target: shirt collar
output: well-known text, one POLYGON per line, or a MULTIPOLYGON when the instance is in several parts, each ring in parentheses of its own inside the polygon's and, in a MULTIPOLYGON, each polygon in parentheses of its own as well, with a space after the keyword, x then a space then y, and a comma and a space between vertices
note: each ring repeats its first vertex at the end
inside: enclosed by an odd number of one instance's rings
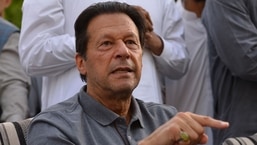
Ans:
MULTIPOLYGON (((81 105, 85 113, 93 119, 99 123, 104 126, 110 125, 113 122, 118 118, 121 117, 101 104, 93 98, 86 93, 86 89, 87 89, 86 85, 83 87, 82 87, 79 93, 79 102, 81 105)), ((130 124, 135 123, 133 122, 139 121, 139 124, 142 126, 140 127, 144 127, 142 120, 142 115, 138 103, 134 97, 132 97, 131 106, 132 111, 132 115, 130 124)))

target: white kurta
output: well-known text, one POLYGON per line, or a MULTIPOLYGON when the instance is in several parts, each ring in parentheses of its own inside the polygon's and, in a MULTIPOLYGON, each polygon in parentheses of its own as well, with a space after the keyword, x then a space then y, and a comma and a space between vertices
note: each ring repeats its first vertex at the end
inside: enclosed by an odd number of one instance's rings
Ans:
POLYGON ((189 111, 205 115, 213 115, 213 108, 209 106, 213 106, 213 100, 211 87, 210 83, 208 50, 207 47, 207 33, 205 28, 202 23, 200 18, 197 18, 196 14, 188 11, 184 9, 181 5, 177 4, 179 8, 182 13, 185 30, 185 38, 187 50, 189 51, 190 61, 188 69, 186 74, 182 78, 178 80, 174 80, 166 79, 166 103, 174 106, 180 111, 189 111))
MULTIPOLYGON (((44 109, 51 105, 55 104, 68 98, 77 92, 84 84, 81 80, 77 69, 75 65, 75 51, 74 24, 75 21, 80 12, 90 5, 101 0, 36 0, 24 0, 23 9, 23 16, 21 32, 20 49, 21 62, 27 73, 32 76, 43 76, 42 101, 42 109, 44 109)), ((161 76, 167 75, 171 78, 177 79, 184 75, 187 66, 188 58, 182 37, 183 33, 183 28, 180 14, 176 11, 174 2, 170 0, 155 1, 143 0, 128 0, 126 2, 143 6, 150 13, 154 26, 154 31, 163 38, 164 44, 164 50, 160 56, 156 56, 147 50, 144 50, 143 61, 143 66, 142 77, 138 86, 133 94, 137 98, 147 101, 162 103, 162 94, 161 89, 163 82, 160 81, 159 74, 161 70, 161 76)))
MULTIPOLYGON (((189 51, 190 61, 188 69, 186 74, 181 79, 177 80, 171 80, 167 78, 165 79, 166 87, 166 94, 165 103, 176 107, 178 110, 183 112, 186 111, 194 112, 195 113, 209 116, 213 116, 213 97, 211 87, 210 77, 209 70, 209 60, 207 42, 207 33, 205 28, 201 21, 201 19, 197 17, 195 13, 185 10, 178 0, 177 5, 178 9, 181 11, 185 28, 185 38, 187 50, 189 51)), ((212 139, 211 134, 212 136, 211 130, 208 130, 209 140, 207 145, 212 145, 212 139)))

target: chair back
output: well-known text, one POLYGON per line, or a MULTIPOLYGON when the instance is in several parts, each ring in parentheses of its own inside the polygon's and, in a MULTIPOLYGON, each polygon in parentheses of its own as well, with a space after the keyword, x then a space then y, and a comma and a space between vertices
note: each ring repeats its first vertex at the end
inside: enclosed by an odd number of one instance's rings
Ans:
POLYGON ((222 145, 257 145, 257 133, 250 136, 238 137, 232 137, 225 140, 222 145))
POLYGON ((26 145, 26 143, 28 127, 32 119, 33 118, 30 118, 28 119, 16 122, 8 122, 0 123, 0 145, 26 145))

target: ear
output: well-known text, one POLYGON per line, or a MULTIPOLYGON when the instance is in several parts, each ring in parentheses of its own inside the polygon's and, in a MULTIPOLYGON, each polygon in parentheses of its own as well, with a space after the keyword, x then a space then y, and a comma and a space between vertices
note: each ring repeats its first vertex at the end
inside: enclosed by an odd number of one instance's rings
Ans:
POLYGON ((86 60, 82 57, 84 56, 79 55, 81 54, 76 53, 75 57, 77 69, 79 70, 80 74, 85 75, 86 75, 87 71, 86 70, 86 64, 85 66, 86 60))

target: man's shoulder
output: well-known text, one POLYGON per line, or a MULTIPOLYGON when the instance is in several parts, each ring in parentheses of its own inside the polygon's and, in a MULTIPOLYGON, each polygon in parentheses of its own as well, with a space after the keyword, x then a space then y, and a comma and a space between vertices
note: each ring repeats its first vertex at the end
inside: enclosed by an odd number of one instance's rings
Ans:
POLYGON ((57 104, 53 105, 39 113, 39 114, 35 116, 35 119, 51 118, 52 119, 57 118, 61 119, 60 118, 65 120, 70 117, 75 116, 77 116, 75 115, 83 110, 79 104, 78 99, 78 95, 76 95, 68 99, 57 104))
POLYGON ((0 52, 1 50, 9 38, 11 34, 15 32, 19 32, 19 29, 14 25, 6 20, 2 18, 0 18, 0 35, 1 33, 0 42, 0 52))
POLYGON ((172 117, 177 113, 177 109, 174 107, 170 105, 156 103, 150 102, 144 102, 140 100, 137 100, 138 103, 141 109, 144 108, 146 109, 144 110, 148 112, 152 115, 157 116, 155 117, 159 116, 159 117, 161 116, 172 117))

